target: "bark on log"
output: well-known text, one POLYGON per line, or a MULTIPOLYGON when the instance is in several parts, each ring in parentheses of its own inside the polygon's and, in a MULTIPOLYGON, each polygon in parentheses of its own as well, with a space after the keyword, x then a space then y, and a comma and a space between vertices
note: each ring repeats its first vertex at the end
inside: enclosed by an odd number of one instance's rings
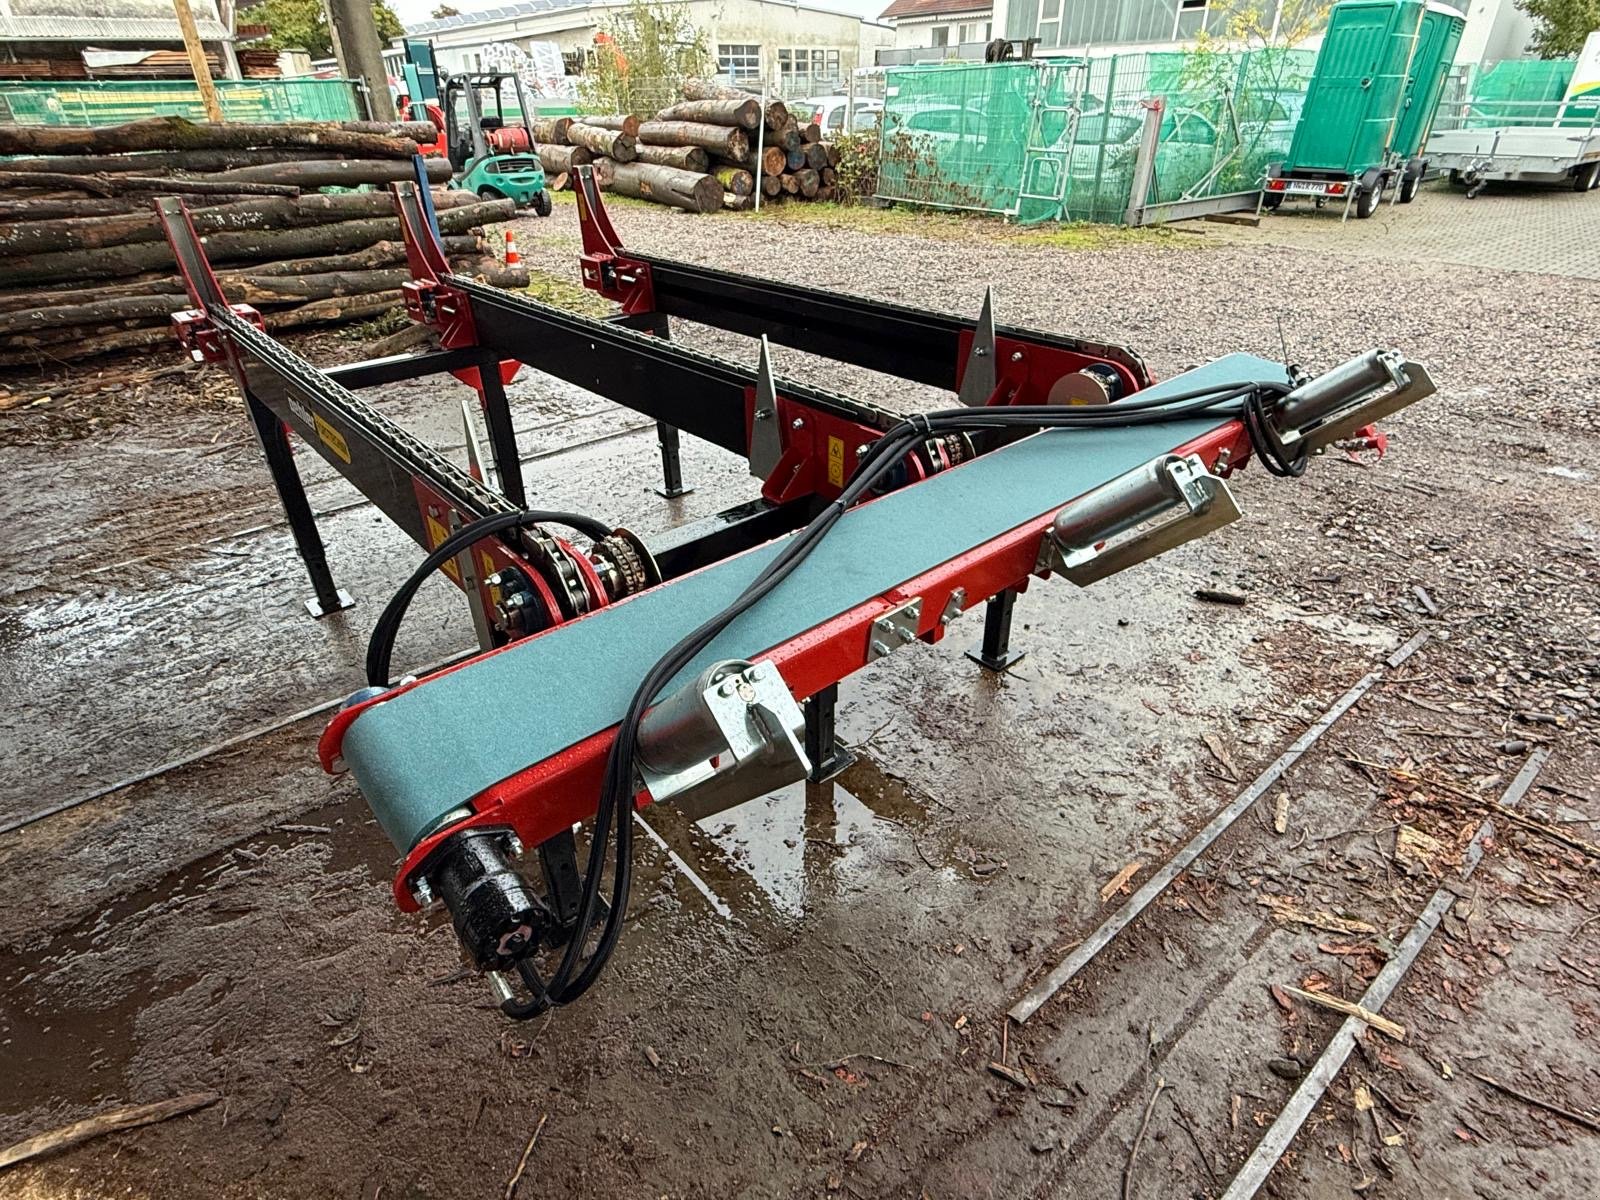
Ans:
POLYGON ((761 187, 764 197, 776 197, 782 193, 782 174, 767 174, 762 176, 761 187))
POLYGON ((741 195, 730 192, 723 192, 722 205, 725 209, 737 211, 745 210, 751 204, 751 196, 747 194, 741 195))
POLYGON ((408 139, 418 143, 431 144, 438 138, 439 130, 430 120, 389 122, 375 121, 349 121, 337 123, 340 129, 348 132, 369 133, 408 139))
MULTIPOLYGON (((376 242, 400 238, 399 219, 371 218, 281 231, 248 231, 215 233, 207 239, 206 250, 212 263, 350 253, 367 247, 376 242)), ((0 286, 14 286, 59 280, 119 277, 172 266, 171 248, 163 241, 123 245, 93 250, 67 251, 0 259, 0 286)), ((516 212, 511 199, 475 203, 437 213, 442 234, 460 234, 480 224, 510 220, 516 212)))
POLYGON ((751 194, 754 184, 753 175, 748 171, 737 167, 727 166, 720 166, 713 172, 724 190, 737 196, 744 197, 751 194))
POLYGON ((575 122, 610 130, 624 132, 637 139, 640 123, 640 117, 630 114, 605 114, 603 115, 583 115, 573 119, 575 122))
POLYGON ((150 199, 80 197, 73 197, 0 200, 0 223, 66 219, 70 218, 115 216, 146 210, 150 199))
POLYGON ((818 171, 830 165, 826 148, 821 143, 811 143, 804 146, 803 150, 807 167, 818 171))
MULTIPOLYGON (((383 184, 414 179, 412 163, 407 160, 310 160, 261 165, 228 170, 211 176, 212 180, 236 182, 274 182, 298 187, 305 190, 329 186, 353 187, 363 184, 383 184)), ((435 156, 424 159, 430 183, 447 183, 453 174, 447 159, 435 156)))
POLYGON ((395 290, 348 297, 337 297, 311 302, 287 309, 263 314, 265 323, 269 331, 312 324, 365 319, 380 315, 403 304, 403 292, 395 290))
POLYGON ((832 201, 836 198, 837 192, 836 186, 825 186, 818 187, 818 189, 814 199, 819 202, 828 201, 832 201))
POLYGON ((714 153, 733 160, 743 160, 749 153, 750 141, 745 131, 739 128, 702 123, 671 121, 647 121, 641 124, 639 141, 665 146, 700 146, 714 153))
POLYGON ((807 164, 807 158, 803 149, 796 148, 786 152, 786 171, 793 172, 805 168, 807 164))
MULTIPOLYGON (((281 229, 375 216, 386 216, 394 212, 393 198, 386 193, 372 192, 251 200, 195 210, 189 215, 196 232, 202 236, 220 231, 281 229)), ((88 217, 0 226, 0 253, 23 255, 162 240, 165 234, 152 206, 144 211, 120 216, 88 217)), ((436 209, 445 210, 473 203, 475 198, 463 191, 438 189, 433 197, 436 209)))
POLYGON ((839 148, 834 143, 823 143, 828 157, 828 166, 837 168, 840 161, 840 155, 839 148))
POLYGON ((588 149, 593 155, 607 157, 618 163, 628 163, 634 161, 636 154, 636 138, 627 133, 574 122, 567 130, 567 139, 570 144, 588 149))
POLYGON ((765 121, 770 129, 782 129, 792 120, 791 114, 783 100, 775 98, 768 103, 765 112, 765 121))
POLYGON ((662 146, 639 143, 636 147, 636 161, 653 165, 664 166, 704 174, 710 169, 710 155, 705 148, 698 146, 662 146))
POLYGON ((723 189, 716 177, 708 174, 698 174, 650 164, 613 164, 611 189, 625 195, 650 200, 701 213, 714 211, 721 206, 723 189))
MULTIPOLYGON (((406 253, 403 240, 383 240, 358 251, 347 254, 293 259, 249 266, 249 272, 258 275, 287 275, 370 269, 406 261, 406 253)), ((488 251, 488 242, 484 239, 469 232, 443 236, 441 240, 446 255, 452 259, 462 256, 480 257, 488 251)))
POLYGON ((821 125, 812 120, 798 126, 798 130, 803 143, 811 144, 821 141, 821 125))
POLYGON ((254 183, 221 183, 209 180, 194 180, 124 175, 87 175, 0 171, 0 189, 37 189, 80 190, 103 198, 122 194, 162 192, 173 194, 246 194, 276 196, 295 196, 301 194, 298 187, 280 184, 254 183))
POLYGON ((803 145, 797 128, 791 123, 778 130, 769 131, 767 143, 782 149, 787 154, 791 154, 800 149, 803 145))
POLYGON ((799 183, 794 173, 786 172, 778 178, 782 188, 783 192, 790 195, 794 195, 799 193, 799 183))
POLYGON ((688 79, 681 84, 680 91, 683 99, 690 101, 724 99, 741 99, 752 98, 752 93, 735 87, 701 79, 688 79))
POLYGON ((157 326, 88 337, 74 338, 70 350, 70 362, 46 349, 19 349, 0 352, 0 367, 36 367, 48 361, 69 365, 107 353, 162 344, 174 345, 170 327, 157 326))
POLYGON ((291 147, 241 150, 163 151, 123 154, 50 156, 12 159, 5 163, 5 170, 79 174, 119 173, 130 174, 150 174, 174 170, 207 173, 274 162, 286 162, 340 158, 337 151, 319 151, 313 148, 291 147))
POLYGON ((821 180, 821 185, 825 188, 831 188, 836 186, 837 182, 837 170, 832 167, 826 167, 819 171, 819 175, 821 180))
POLYGON ((306 123, 264 124, 199 124, 171 115, 111 126, 86 128, 0 125, 0 155, 97 154, 158 150, 245 149, 260 147, 306 146, 360 158, 408 159, 417 152, 412 139, 342 129, 332 124, 306 123))
POLYGON ((799 190, 799 194, 805 198, 814 198, 820 186, 820 178, 817 171, 807 168, 796 172, 794 176, 799 190))
POLYGON ((747 96, 743 98, 723 98, 683 101, 664 108, 656 116, 656 121, 677 122, 694 122, 741 128, 751 132, 759 127, 763 118, 761 103, 754 97, 747 96))
POLYGON ((575 167, 592 161, 593 156, 587 148, 539 142, 537 153, 546 175, 566 174, 570 175, 575 167))
POLYGON ((766 175, 779 175, 786 169, 786 154, 780 146, 768 146, 763 149, 761 160, 761 172, 766 175))
POLYGON ((559 117, 551 119, 539 119, 531 122, 531 130, 536 144, 544 144, 563 145, 567 144, 567 132, 574 119, 570 117, 559 117))

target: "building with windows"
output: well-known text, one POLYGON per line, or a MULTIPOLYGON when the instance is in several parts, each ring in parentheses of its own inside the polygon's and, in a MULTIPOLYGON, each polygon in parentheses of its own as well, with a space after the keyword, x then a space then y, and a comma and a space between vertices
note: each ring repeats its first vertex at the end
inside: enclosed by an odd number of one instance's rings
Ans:
MULTIPOLYGON (((894 44, 894 28, 855 15, 808 3, 793 3, 788 0, 673 0, 688 7, 690 21, 703 32, 723 78, 743 83, 771 82, 783 96, 801 96, 840 89, 854 68, 873 64, 878 48, 894 44)), ((570 74, 581 74, 611 10, 621 7, 621 0, 522 0, 497 7, 408 24, 407 36, 431 39, 440 66, 447 71, 477 70, 485 65, 484 48, 507 43, 527 50, 532 42, 554 42, 560 49, 570 74)))
POLYGON ((993 5, 987 0, 894 0, 878 17, 895 28, 895 51, 919 53, 891 56, 897 61, 922 61, 950 57, 970 57, 970 53, 961 53, 961 47, 978 47, 980 52, 974 57, 981 58, 981 48, 991 40, 993 25, 993 5))

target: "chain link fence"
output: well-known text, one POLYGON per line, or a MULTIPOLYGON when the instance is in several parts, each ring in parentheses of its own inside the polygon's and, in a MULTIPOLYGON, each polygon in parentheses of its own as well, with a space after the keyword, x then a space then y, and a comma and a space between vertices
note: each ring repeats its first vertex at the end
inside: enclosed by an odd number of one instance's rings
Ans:
MULTIPOLYGON (((0 84, 0 123, 31 126, 96 127, 161 116, 178 116, 202 122, 207 119, 197 85, 191 81, 146 81, 118 80, 75 83, 33 82, 0 84)), ((367 114, 357 83, 348 80, 289 79, 281 80, 216 80, 215 86, 225 119, 253 123, 362 120, 367 114)))

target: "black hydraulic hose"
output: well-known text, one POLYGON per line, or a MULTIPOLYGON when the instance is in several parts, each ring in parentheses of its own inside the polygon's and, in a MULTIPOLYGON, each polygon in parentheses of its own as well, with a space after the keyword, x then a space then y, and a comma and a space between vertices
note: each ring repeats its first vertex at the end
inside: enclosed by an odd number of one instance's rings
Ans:
MULTIPOLYGON (((603 970, 620 936, 631 886, 632 812, 636 789, 635 764, 639 727, 646 710, 665 686, 707 648, 725 627, 770 593, 798 566, 833 525, 922 441, 933 434, 987 428, 1087 428, 1156 424, 1207 411, 1236 400, 1253 445, 1259 450, 1263 444, 1257 424, 1270 431, 1266 405, 1289 391, 1286 385, 1245 383, 1102 406, 1023 406, 989 409, 959 409, 916 415, 885 433, 860 459, 846 489, 788 544, 734 602, 681 640, 649 670, 633 696, 610 748, 592 835, 576 929, 548 986, 523 974, 534 996, 527 1002, 507 1002, 508 1015, 533 1016, 549 1005, 570 1003, 588 989, 603 970), (613 822, 616 832, 611 901, 599 941, 585 960, 585 949, 598 904, 604 860, 613 822)), ((1280 441, 1266 444, 1267 453, 1276 455, 1267 469, 1287 463, 1280 441)))
POLYGON ((431 574, 452 558, 482 538, 526 525, 547 523, 565 525, 595 540, 610 535, 611 529, 600 521, 580 514, 541 510, 524 510, 519 512, 495 514, 470 523, 453 532, 429 554, 393 596, 375 624, 369 643, 366 660, 367 681, 370 686, 385 687, 389 684, 392 655, 400 624, 415 594, 431 574))

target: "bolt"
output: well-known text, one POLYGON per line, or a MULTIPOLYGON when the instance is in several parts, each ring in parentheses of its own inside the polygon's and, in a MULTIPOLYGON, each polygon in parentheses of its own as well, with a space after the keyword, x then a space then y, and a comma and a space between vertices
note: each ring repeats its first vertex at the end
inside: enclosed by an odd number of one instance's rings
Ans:
POLYGON ((527 605, 528 601, 528 597, 527 593, 519 591, 506 597, 503 602, 503 606, 508 609, 517 610, 527 605))
POLYGON ((497 572, 488 576, 484 581, 488 586, 495 587, 501 586, 503 577, 501 573, 497 572))
POLYGON ((1012 352, 1010 359, 1013 362, 1021 362, 1025 356, 1021 350, 1017 350, 1012 352))
POLYGON ((891 653, 891 648, 885 643, 874 639, 870 644, 870 648, 874 656, 879 657, 885 657, 891 653))
POLYGON ((805 427, 804 419, 797 417, 792 421, 791 428, 795 430, 799 430, 805 427))
POLYGON ((413 887, 413 896, 420 907, 428 907, 433 903, 434 899, 431 887, 425 878, 418 878, 413 887))
POLYGON ((523 853, 524 847, 519 837, 513 832, 508 837, 507 843, 509 851, 512 856, 519 856, 523 853))
POLYGON ((756 690, 750 682, 741 678, 737 684, 736 689, 741 700, 748 705, 753 704, 757 697, 756 690))
POLYGON ((989 353, 988 349, 984 347, 978 347, 974 349, 973 353, 975 357, 987 357, 989 353))
POLYGON ((730 697, 734 694, 737 685, 734 680, 730 679, 725 681, 720 685, 719 694, 724 697, 730 697))
POLYGON ((908 643, 916 638, 916 634, 914 630, 906 627, 900 627, 895 631, 902 643, 908 643))
POLYGON ((858 459, 863 458, 869 453, 869 446, 866 444, 861 444, 856 449, 856 456, 858 459))
POLYGON ((773 414, 769 410, 759 409, 754 414, 755 420, 767 420, 771 419, 773 414))

